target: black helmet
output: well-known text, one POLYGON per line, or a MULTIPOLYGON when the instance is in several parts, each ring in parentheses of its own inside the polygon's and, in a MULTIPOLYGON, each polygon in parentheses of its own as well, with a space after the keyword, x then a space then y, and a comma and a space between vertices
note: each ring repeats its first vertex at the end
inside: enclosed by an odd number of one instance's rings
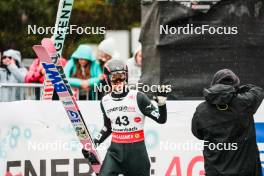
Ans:
POLYGON ((111 76, 116 73, 123 73, 125 76, 125 80, 127 84, 128 80, 128 69, 126 64, 121 60, 116 59, 112 59, 108 61, 107 61, 104 66, 104 69, 103 70, 105 79, 108 85, 111 85, 111 76))

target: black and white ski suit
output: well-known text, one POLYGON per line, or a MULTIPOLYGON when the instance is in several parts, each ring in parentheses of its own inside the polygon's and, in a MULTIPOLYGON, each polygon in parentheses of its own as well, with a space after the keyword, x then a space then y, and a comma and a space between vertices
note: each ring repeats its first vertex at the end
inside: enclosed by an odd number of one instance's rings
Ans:
POLYGON ((106 155, 99 175, 102 176, 117 176, 118 174, 122 174, 126 176, 150 176, 150 164, 144 141, 144 124, 146 116, 161 124, 165 123, 167 119, 167 114, 166 105, 155 107, 144 93, 134 90, 129 90, 121 94, 110 93, 102 98, 101 103, 101 109, 103 113, 104 121, 104 126, 99 135, 95 140, 95 144, 98 145, 104 141, 112 133, 112 141, 106 155))

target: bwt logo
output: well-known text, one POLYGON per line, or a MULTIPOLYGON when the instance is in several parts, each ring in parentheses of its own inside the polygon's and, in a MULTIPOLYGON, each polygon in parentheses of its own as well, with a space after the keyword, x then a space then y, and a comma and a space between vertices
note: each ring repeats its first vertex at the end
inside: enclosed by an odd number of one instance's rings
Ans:
MULTIPOLYGON (((67 87, 64 83, 58 71, 59 70, 56 70, 56 66, 54 64, 42 63, 43 68, 45 69, 46 73, 54 86, 55 89, 57 93, 64 92, 68 91, 67 87)), ((59 69, 59 65, 57 68, 58 69, 59 69)))
POLYGON ((81 121, 77 112, 71 110, 67 110, 67 112, 70 118, 71 122, 76 123, 81 121))
POLYGON ((264 122, 262 123, 256 123, 256 132, 258 145, 260 153, 260 157, 262 166, 262 171, 264 175, 264 122))

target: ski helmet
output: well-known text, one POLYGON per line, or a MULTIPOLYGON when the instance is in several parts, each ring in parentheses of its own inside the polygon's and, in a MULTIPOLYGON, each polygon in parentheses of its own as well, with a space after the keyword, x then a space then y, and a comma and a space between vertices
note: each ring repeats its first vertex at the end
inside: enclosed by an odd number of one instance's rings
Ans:
POLYGON ((111 81, 112 83, 115 79, 115 77, 119 79, 123 79, 127 84, 128 80, 128 70, 127 66, 122 60, 116 59, 112 59, 108 61, 107 61, 104 66, 104 71, 103 69, 105 79, 107 83, 107 84, 111 86, 111 81), (120 76, 116 77, 115 75, 121 75, 121 78, 120 76))

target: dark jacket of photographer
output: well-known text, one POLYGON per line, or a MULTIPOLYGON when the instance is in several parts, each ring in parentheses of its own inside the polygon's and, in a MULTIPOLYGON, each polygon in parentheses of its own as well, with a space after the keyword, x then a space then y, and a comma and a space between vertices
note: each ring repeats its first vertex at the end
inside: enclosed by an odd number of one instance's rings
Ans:
POLYGON ((262 176, 260 157, 256 141, 256 135, 253 116, 262 102, 264 95, 262 88, 252 85, 239 86, 239 79, 232 71, 225 69, 219 74, 218 71, 215 75, 210 88, 204 90, 204 96, 206 101, 200 104, 197 108, 192 121, 192 132, 197 138, 205 141, 203 154, 205 161, 205 170, 207 176, 262 176))

